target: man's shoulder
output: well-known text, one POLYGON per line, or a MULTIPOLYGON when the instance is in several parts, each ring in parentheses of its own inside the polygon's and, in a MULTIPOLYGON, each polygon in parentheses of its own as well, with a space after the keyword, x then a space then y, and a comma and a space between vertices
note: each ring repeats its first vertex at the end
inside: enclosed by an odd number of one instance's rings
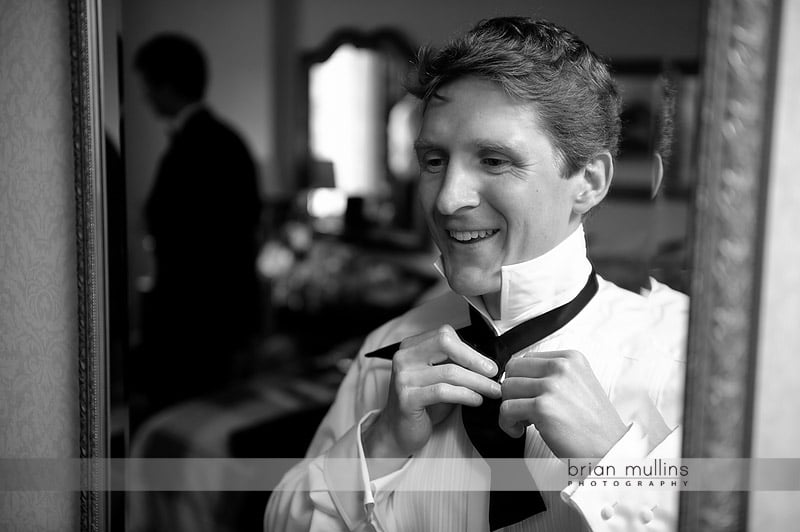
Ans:
POLYGON ((368 335, 362 349, 363 354, 391 344, 399 342, 407 338, 439 327, 448 324, 457 329, 469 324, 469 318, 468 305, 464 298, 450 291, 418 305, 401 315, 387 322, 368 335))
POLYGON ((227 121, 221 118, 217 114, 207 107, 200 107, 188 118, 181 131, 181 135, 184 140, 194 143, 213 145, 216 150, 234 148, 238 150, 247 148, 239 131, 227 121))
POLYGON ((688 314, 690 301, 688 295, 678 291, 656 280, 651 278, 651 289, 646 295, 651 310, 660 314, 668 314, 672 315, 683 314, 688 314))
POLYGON ((598 276, 599 286, 597 301, 609 314, 617 314, 634 313, 647 318, 654 323, 658 323, 662 318, 673 317, 681 317, 688 314, 689 306, 689 299, 687 295, 651 278, 649 290, 643 290, 637 293, 621 287, 598 276))
POLYGON ((689 298, 684 294, 652 279, 650 289, 638 293, 627 290, 607 281, 600 279, 600 288, 595 306, 595 319, 602 323, 602 328, 606 333, 610 330, 615 331, 628 342, 635 344, 637 338, 660 347, 657 351, 677 360, 683 360, 685 355, 685 346, 688 328, 689 298))

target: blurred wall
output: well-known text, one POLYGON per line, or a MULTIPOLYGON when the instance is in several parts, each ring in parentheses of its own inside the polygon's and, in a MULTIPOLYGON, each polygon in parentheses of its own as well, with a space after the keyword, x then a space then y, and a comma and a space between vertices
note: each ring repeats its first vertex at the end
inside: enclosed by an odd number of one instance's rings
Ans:
MULTIPOLYGON (((0 458, 73 458, 78 455, 77 304, 70 67, 67 2, 56 0, 0 0, 0 458)), ((70 531, 78 529, 78 493, 0 492, 0 531, 70 531)))
POLYGON ((366 29, 383 26, 399 27, 417 45, 428 43, 438 44, 453 34, 467 29, 480 19, 500 15, 517 15, 548 19, 569 29, 577 34, 599 53, 613 57, 661 57, 696 58, 702 45, 700 31, 703 2, 695 0, 675 0, 668 2, 657 0, 613 0, 600 2, 583 0, 497 0, 490 2, 483 0, 395 0, 378 2, 369 0, 299 0, 298 5, 300 24, 298 42, 302 48, 312 48, 319 45, 336 27, 348 26, 366 29))

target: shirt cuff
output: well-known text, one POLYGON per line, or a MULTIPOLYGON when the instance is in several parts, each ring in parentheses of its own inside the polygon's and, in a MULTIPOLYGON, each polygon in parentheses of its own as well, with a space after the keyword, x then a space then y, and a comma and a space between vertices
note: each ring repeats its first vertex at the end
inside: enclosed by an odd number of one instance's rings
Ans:
POLYGON ((373 417, 380 410, 373 410, 366 414, 330 448, 323 458, 322 468, 326 487, 335 507, 348 529, 353 530, 365 521, 373 523, 373 512, 376 500, 389 493, 407 468, 408 462, 399 470, 374 480, 370 479, 361 437, 362 426, 373 421, 373 417))
MULTIPOLYGON (((357 444, 358 456, 360 463, 360 468, 363 481, 364 499, 364 506, 372 505, 376 502, 375 497, 380 498, 393 491, 409 466, 410 460, 407 460, 401 468, 391 473, 375 479, 370 479, 362 440, 359 436, 357 444)), ((379 410, 374 410, 367 413, 359 423, 359 434, 361 434, 361 429, 365 425, 372 423, 379 410)))
MULTIPOLYGON (((579 510, 592 530, 638 530, 647 525, 646 530, 676 530, 675 520, 677 513, 678 490, 652 489, 636 484, 627 485, 625 481, 614 482, 604 478, 589 475, 581 482, 574 481, 561 491, 561 500, 579 510)), ((656 456, 675 458, 680 458, 680 443, 681 431, 679 427, 673 430, 656 448, 651 450, 649 439, 638 424, 632 423, 628 430, 597 465, 600 471, 607 471, 612 464, 616 470, 625 470, 625 463, 633 463, 656 456)))

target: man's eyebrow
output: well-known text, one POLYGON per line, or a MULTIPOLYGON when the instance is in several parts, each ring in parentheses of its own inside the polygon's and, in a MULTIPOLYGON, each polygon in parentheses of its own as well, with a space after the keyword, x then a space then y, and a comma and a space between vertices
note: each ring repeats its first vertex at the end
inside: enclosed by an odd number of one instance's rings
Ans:
POLYGON ((520 147, 515 143, 502 142, 486 139, 478 139, 473 142, 476 149, 483 151, 491 151, 508 153, 509 152, 515 153, 520 151, 520 147))
POLYGON ((421 138, 417 138, 414 143, 414 151, 418 151, 437 148, 440 146, 432 142, 421 138))
MULTIPOLYGON (((472 142, 475 149, 482 151, 492 151, 509 153, 515 153, 519 152, 521 148, 517 143, 499 142, 495 140, 485 139, 477 139, 472 142)), ((414 151, 421 151, 433 149, 440 149, 441 145, 435 142, 422 138, 417 138, 414 143, 414 151)))

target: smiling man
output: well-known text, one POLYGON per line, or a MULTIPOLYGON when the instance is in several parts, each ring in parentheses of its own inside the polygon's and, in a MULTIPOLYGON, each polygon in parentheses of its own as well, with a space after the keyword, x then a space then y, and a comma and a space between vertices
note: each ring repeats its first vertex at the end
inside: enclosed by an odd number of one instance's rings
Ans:
POLYGON ((583 167, 566 175, 558 152, 543 126, 536 104, 510 96, 499 83, 468 75, 442 87, 429 102, 416 146, 421 170, 421 198, 431 232, 442 255, 445 274, 452 289, 464 296, 482 296, 494 318, 500 318, 501 266, 527 262, 552 249, 578 228, 582 216, 604 197, 611 179, 611 157, 607 149, 598 153, 583 167))
POLYGON ((573 34, 552 24, 517 17, 486 20, 439 51, 425 50, 420 57, 418 86, 412 88, 425 109, 416 148, 420 166, 420 197, 431 233, 442 255, 436 264, 453 291, 382 326, 368 337, 308 451, 309 460, 288 473, 267 505, 266 530, 521 530, 668 530, 675 527, 676 494, 591 483, 592 476, 566 486, 536 486, 549 478, 540 470, 522 468, 521 477, 486 469, 484 458, 539 458, 552 465, 580 457, 601 465, 675 455, 679 451, 687 298, 654 281, 646 296, 628 292, 597 276, 587 258, 582 219, 608 194, 619 135, 619 96, 606 66, 573 34))

